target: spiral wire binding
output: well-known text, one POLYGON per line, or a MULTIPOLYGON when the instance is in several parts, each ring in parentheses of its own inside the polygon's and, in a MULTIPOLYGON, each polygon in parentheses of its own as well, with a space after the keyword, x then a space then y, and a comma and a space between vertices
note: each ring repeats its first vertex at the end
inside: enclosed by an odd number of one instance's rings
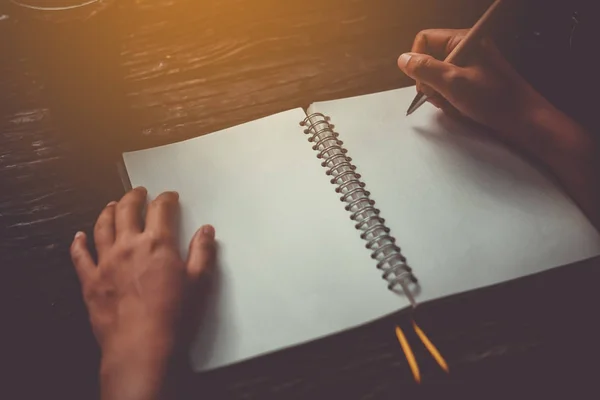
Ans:
POLYGON ((375 201, 370 198, 370 192, 366 190, 365 183, 361 181, 361 175, 356 172, 356 168, 339 138, 339 134, 334 131, 334 125, 330 124, 330 118, 320 113, 313 113, 305 118, 299 125, 306 127, 304 133, 310 136, 308 141, 313 143, 313 150, 317 151, 317 158, 323 160, 321 166, 327 169, 326 174, 331 177, 330 182, 338 187, 334 190, 341 195, 340 200, 346 204, 345 209, 351 213, 350 219, 356 222, 355 228, 361 232, 360 238, 367 242, 365 247, 371 251, 371 258, 377 261, 377 268, 383 271, 382 278, 388 282, 388 290, 404 293, 412 306, 417 306, 410 285, 416 285, 417 281, 395 241, 394 237, 390 233, 390 229, 385 225, 385 221, 380 215, 380 210, 375 207, 375 201))

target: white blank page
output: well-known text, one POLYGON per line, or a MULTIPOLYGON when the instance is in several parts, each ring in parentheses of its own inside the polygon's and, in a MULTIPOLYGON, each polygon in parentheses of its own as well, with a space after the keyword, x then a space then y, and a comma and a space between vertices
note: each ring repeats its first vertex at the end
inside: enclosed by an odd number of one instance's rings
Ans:
POLYGON ((203 224, 210 223, 215 226, 220 247, 220 264, 207 310, 191 355, 193 367, 196 371, 214 368, 310 340, 362 324, 402 308, 407 301, 389 292, 346 212, 299 123, 306 115, 300 108, 205 136, 167 146, 125 154, 124 159, 132 185, 147 187, 151 199, 166 189, 179 191, 182 210, 181 249, 184 256, 193 233, 203 224))
POLYGON ((373 197, 412 267, 422 289, 417 299, 424 301, 497 283, 595 256, 600 254, 600 236, 570 199, 547 177, 511 151, 464 126, 452 121, 428 104, 408 118, 404 113, 416 93, 414 87, 347 99, 312 104, 310 112, 319 112, 330 116, 373 197))

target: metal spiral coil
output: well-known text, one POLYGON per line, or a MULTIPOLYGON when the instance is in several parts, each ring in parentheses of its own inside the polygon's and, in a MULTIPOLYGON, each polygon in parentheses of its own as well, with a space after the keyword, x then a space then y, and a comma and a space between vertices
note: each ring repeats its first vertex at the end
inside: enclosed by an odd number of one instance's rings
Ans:
POLYGON ((313 113, 305 118, 300 125, 305 127, 304 133, 309 135, 308 141, 315 144, 311 148, 317 152, 317 158, 323 160, 321 164, 326 170, 326 174, 332 177, 330 183, 336 185, 335 192, 341 194, 340 201, 346 203, 345 209, 351 213, 350 219, 356 222, 355 228, 361 231, 360 237, 367 242, 365 247, 371 251, 371 258, 377 261, 377 268, 383 271, 382 277, 388 282, 388 289, 394 291, 400 291, 405 294, 413 307, 417 305, 410 287, 418 283, 396 243, 395 239, 390 233, 390 229, 385 225, 385 221, 380 215, 380 210, 375 207, 375 201, 370 198, 370 192, 366 190, 366 185, 361 180, 361 175, 356 172, 356 168, 339 138, 339 134, 334 131, 334 126, 329 122, 329 118, 320 113, 313 113))

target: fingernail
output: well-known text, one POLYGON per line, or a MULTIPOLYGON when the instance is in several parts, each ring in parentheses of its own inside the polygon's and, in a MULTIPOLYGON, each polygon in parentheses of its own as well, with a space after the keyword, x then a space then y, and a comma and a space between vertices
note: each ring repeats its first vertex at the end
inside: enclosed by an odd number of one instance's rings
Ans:
POLYGON ((109 202, 106 206, 106 207, 110 207, 116 205, 117 203, 116 201, 113 201, 109 202))
POLYGON ((204 225, 201 229, 201 233, 204 235, 209 237, 214 238, 215 234, 215 230, 213 226, 209 225, 204 225))
POLYGON ((84 233, 80 231, 78 231, 77 233, 76 231, 75 238, 75 239, 79 239, 79 238, 84 236, 84 233))
POLYGON ((178 192, 176 191, 170 191, 170 193, 174 195, 178 200, 179 198, 180 197, 178 192))
POLYGON ((141 186, 134 188, 134 190, 144 192, 142 193, 147 194, 147 189, 145 187, 141 186))
POLYGON ((408 63, 412 57, 412 55, 408 53, 405 53, 401 55, 398 60, 398 66, 401 68, 405 68, 408 63))

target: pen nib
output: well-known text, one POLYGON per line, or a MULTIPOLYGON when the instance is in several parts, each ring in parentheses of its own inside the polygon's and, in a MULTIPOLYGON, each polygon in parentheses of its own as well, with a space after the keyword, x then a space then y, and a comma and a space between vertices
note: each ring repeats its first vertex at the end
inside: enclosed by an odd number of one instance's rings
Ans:
POLYGON ((418 93, 408 109, 407 113, 407 117, 413 113, 419 108, 427 101, 427 97, 424 95, 420 93, 418 93))

